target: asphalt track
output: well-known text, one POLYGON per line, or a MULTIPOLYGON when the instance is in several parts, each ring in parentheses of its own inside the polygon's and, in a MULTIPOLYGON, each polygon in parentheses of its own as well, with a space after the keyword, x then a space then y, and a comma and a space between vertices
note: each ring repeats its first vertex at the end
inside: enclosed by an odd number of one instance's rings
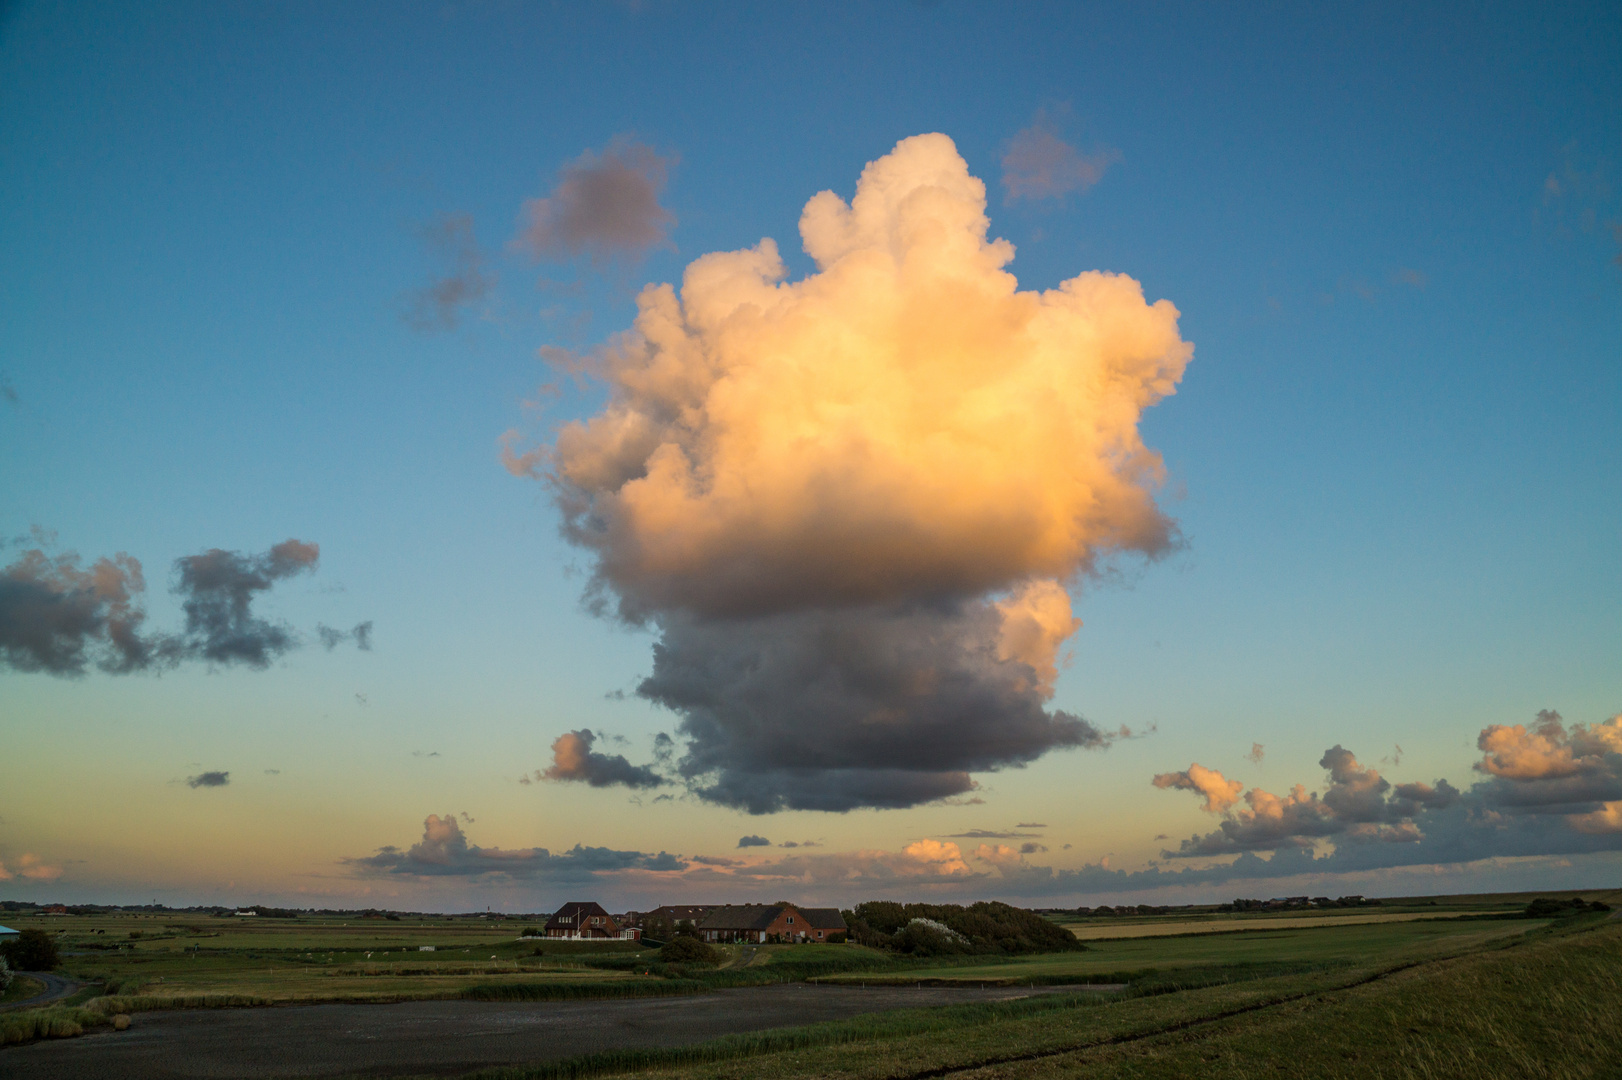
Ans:
POLYGON ((888 987, 863 988, 801 984, 776 984, 682 997, 532 1003, 439 1001, 376 1005, 333 1005, 137 1013, 127 1032, 98 1031, 78 1038, 50 1040, 0 1050, 0 1077, 12 1080, 229 1080, 458 1073, 484 1067, 539 1062, 617 1048, 687 1045, 727 1034, 814 1023, 893 1009, 1012 999, 1062 988, 994 987, 984 989, 888 987))

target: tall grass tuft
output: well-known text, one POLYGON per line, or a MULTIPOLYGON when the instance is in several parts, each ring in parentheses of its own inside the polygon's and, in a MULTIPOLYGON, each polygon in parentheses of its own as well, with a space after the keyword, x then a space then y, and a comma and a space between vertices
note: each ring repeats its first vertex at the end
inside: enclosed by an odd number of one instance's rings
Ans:
POLYGON ((0 1046, 43 1039, 73 1037, 81 1035, 86 1027, 100 1026, 110 1022, 101 1013, 88 1009, 72 1007, 50 1006, 41 1008, 0 1014, 0 1046))

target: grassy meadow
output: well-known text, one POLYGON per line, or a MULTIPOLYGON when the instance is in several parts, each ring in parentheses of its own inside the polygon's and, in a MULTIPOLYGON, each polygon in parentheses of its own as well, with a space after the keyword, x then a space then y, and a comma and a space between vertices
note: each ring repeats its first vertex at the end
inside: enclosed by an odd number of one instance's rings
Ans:
MULTIPOLYGON (((1352 910, 1227 913, 1184 909, 1163 915, 1058 920, 1086 942, 1084 951, 1028 955, 900 956, 856 945, 725 946, 719 967, 667 965, 640 943, 550 943, 519 935, 534 922, 457 917, 247 919, 165 915, 8 916, 8 925, 51 930, 64 956, 60 973, 87 984, 74 996, 51 1007, 0 1012, 0 1043, 69 1035, 148 1009, 436 999, 528 1000, 678 994, 785 981, 862 985, 1039 985, 1059 990, 1009 1002, 887 1012, 836 1023, 739 1035, 688 1047, 634 1051, 480 1074, 491 1079, 644 1074, 675 1077, 1188 1076, 1594 1077, 1620 1075, 1583 1062, 1612 1062, 1622 1041, 1622 922, 1596 912, 1544 920, 1519 917, 1530 896, 1433 898, 1352 910)), ((1618 892, 1592 891, 1574 895, 1622 906, 1618 892)))
POLYGON ((1407 1080, 1607 1080, 1622 1074, 1622 922, 1591 914, 1549 923, 1523 922, 1506 933, 1433 937, 1424 955, 1403 955, 1395 938, 1381 955, 1347 958, 1326 953, 1324 963, 1298 961, 1289 972, 1228 955, 1223 964, 1180 968, 1181 978, 1149 975, 1116 993, 1062 992, 1007 1002, 882 1013, 834 1023, 732 1036, 688 1047, 604 1053, 571 1060, 469 1073, 464 1080, 559 1080, 589 1077, 655 1077, 661 1080, 796 1080, 921 1080, 938 1077, 989 1080, 1140 1078, 1144 1080, 1251 1080, 1256 1077, 1407 1080))

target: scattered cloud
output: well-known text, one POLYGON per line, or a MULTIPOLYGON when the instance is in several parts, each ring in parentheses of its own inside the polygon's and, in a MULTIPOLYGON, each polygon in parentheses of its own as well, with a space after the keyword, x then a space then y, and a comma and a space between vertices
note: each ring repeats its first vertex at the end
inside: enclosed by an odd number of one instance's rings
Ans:
POLYGON ((1246 759, 1255 764, 1260 764, 1265 756, 1263 744, 1259 743, 1253 743, 1249 753, 1245 755, 1246 759))
POLYGON ((39 548, 26 551, 0 572, 0 660, 17 670, 72 677, 83 674, 90 664, 113 674, 141 670, 155 662, 158 646, 141 632, 146 615, 139 602, 145 587, 140 561, 122 552, 81 569, 78 555, 71 552, 52 558, 39 548))
MULTIPOLYGON (((956 839, 1019 839, 1028 838, 1039 834, 1034 834, 1015 831, 1001 831, 978 829, 974 829, 964 832, 950 835, 956 839)), ((1046 826, 1020 826, 1020 828, 1044 827, 1046 826)))
POLYGON ((635 789, 643 789, 661 786, 670 782, 651 767, 633 765, 622 755, 609 755, 595 751, 591 748, 598 737, 588 728, 563 734, 552 743, 553 764, 544 771, 535 773, 536 780, 567 781, 583 781, 594 787, 621 785, 635 789))
POLYGON ((737 848, 760 847, 766 847, 771 846, 771 842, 767 838, 757 835, 745 835, 738 840, 737 848))
POLYGON ((1477 740, 1484 757, 1473 768, 1490 779, 1475 788, 1487 805, 1506 814, 1560 814, 1581 831, 1595 833, 1622 831, 1622 714, 1590 727, 1578 722, 1568 732, 1559 713, 1544 709, 1531 725, 1493 725, 1484 729, 1477 740))
POLYGON ((441 756, 440 752, 436 751, 429 752, 417 751, 413 751, 411 756, 418 758, 436 758, 441 756))
POLYGON ((207 771, 187 778, 186 784, 193 789, 207 787, 221 787, 230 784, 229 771, 207 771))
POLYGON ((1195 763, 1187 771, 1155 775, 1151 783, 1157 788, 1195 791, 1204 797, 1204 809, 1213 813, 1222 813, 1236 803, 1244 786, 1240 781, 1229 781, 1218 771, 1206 768, 1195 763))
POLYGON ((403 319, 413 329, 424 332, 450 331, 457 328, 466 309, 484 298, 495 283, 495 277, 487 271, 485 259, 478 245, 470 214, 446 214, 421 230, 422 238, 435 258, 445 267, 443 274, 423 288, 407 294, 403 319))
POLYGON ((1031 828, 1040 829, 1044 829, 1048 827, 1045 823, 1018 823, 1015 827, 1022 829, 1031 828))
POLYGON ((372 651, 371 637, 374 623, 370 620, 357 624, 349 630, 339 630, 319 623, 317 627, 317 634, 325 648, 330 651, 345 641, 352 640, 361 651, 372 651))
POLYGON ((17 406, 20 402, 20 397, 8 376, 0 376, 0 400, 4 400, 8 405, 17 406))
POLYGON ((1022 855, 1046 852, 1049 850, 1046 846, 1035 841, 1027 841, 1022 843, 1019 850, 1022 855))
POLYGON ((51 882, 60 878, 64 871, 62 866, 49 863, 31 853, 22 853, 15 862, 14 866, 8 867, 4 861, 0 861, 0 881, 7 881, 19 878, 30 881, 51 882))
POLYGON ((1037 200, 1062 197, 1070 192, 1087 190, 1101 180, 1107 168, 1121 159, 1120 151, 1101 146, 1086 154, 1061 139, 1057 125, 1044 110, 1039 110, 1032 123, 1014 136, 1007 144, 1002 161, 1005 203, 1011 204, 1020 199, 1037 200))
POLYGON ((1406 285, 1419 290, 1425 289, 1428 285, 1428 277, 1421 271, 1410 268, 1400 268, 1391 275, 1392 284, 1406 285))
POLYGON ((658 202, 675 159, 659 155, 651 147, 622 136, 599 153, 589 150, 562 168, 551 194, 525 203, 517 245, 538 258, 555 260, 587 254, 597 261, 615 257, 634 257, 665 243, 676 218, 658 202))
POLYGON ((662 851, 656 854, 577 845, 572 849, 555 854, 544 848, 511 849, 483 848, 469 843, 454 814, 430 815, 425 819, 423 838, 404 852, 393 846, 381 848, 374 856, 342 860, 357 873, 373 875, 397 875, 423 878, 495 875, 524 879, 542 878, 564 882, 587 882, 602 874, 627 871, 671 872, 685 869, 687 862, 662 851))
POLYGON ((271 768, 263 769, 264 775, 279 775, 282 770, 271 768))
MULTIPOLYGON (((146 632, 142 597, 146 584, 140 561, 122 552, 83 568, 76 552, 50 556, 44 549, 52 539, 38 529, 35 538, 42 546, 27 550, 0 571, 0 664, 19 670, 76 678, 93 666, 104 672, 119 674, 170 667, 198 659, 213 665, 241 664, 261 668, 300 643, 293 629, 254 614, 254 599, 280 581, 315 568, 320 553, 316 544, 289 539, 256 556, 216 549, 176 560, 173 591, 180 599, 186 622, 180 633, 146 632)), ((370 622, 346 633, 364 646, 369 644, 370 622)))
POLYGON ((1123 552, 1155 557, 1177 547, 1176 528, 1153 501, 1164 469, 1136 430, 1142 411, 1173 391, 1191 354, 1170 302, 1145 303, 1139 283, 1118 274, 1084 273, 1045 293, 1014 292, 1008 244, 986 239, 985 190, 944 135, 909 138, 864 171, 851 204, 825 191, 805 205, 800 232, 817 271, 791 283, 771 239, 745 251, 706 255, 688 267, 680 294, 664 284, 642 291, 635 328, 578 362, 609 387, 602 412, 563 428, 554 445, 523 453, 508 445, 507 466, 552 484, 570 539, 596 556, 589 596, 599 609, 659 631, 652 672, 636 692, 678 714, 676 774, 700 799, 753 812, 907 806, 960 798, 977 787, 970 773, 1019 766, 1061 747, 1106 747, 1116 736, 1071 713, 1048 709, 1062 644, 1078 627, 1064 585, 1123 552))
POLYGON ((187 650, 213 663, 242 663, 261 669, 297 644, 290 628, 253 615, 251 605, 255 595, 269 590, 276 582, 314 570, 319 559, 319 545, 289 538, 260 556, 216 549, 176 560, 177 588, 186 617, 187 650))
POLYGON ((1462 863, 1486 858, 1556 855, 1622 849, 1622 714, 1595 725, 1566 725, 1558 713, 1545 710, 1529 725, 1490 725, 1477 738, 1483 755, 1473 768, 1485 777, 1464 792, 1444 780, 1394 784, 1339 745, 1329 748, 1320 761, 1328 780, 1321 794, 1297 785, 1282 796, 1253 788, 1225 809, 1217 831, 1183 840, 1178 850, 1161 853, 1167 858, 1194 858, 1238 853, 1246 876, 1276 876, 1283 873, 1330 872, 1409 865, 1462 863), (1271 871, 1247 860, 1258 851, 1274 851, 1271 871), (1322 842, 1333 846, 1329 855, 1312 855, 1322 842))

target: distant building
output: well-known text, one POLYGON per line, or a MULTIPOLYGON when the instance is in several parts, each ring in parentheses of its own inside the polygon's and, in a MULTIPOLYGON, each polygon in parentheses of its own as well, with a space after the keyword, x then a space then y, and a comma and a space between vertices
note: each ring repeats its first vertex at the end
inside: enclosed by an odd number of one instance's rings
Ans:
POLYGON ((612 940, 637 940, 641 931, 634 928, 622 928, 616 920, 599 905, 593 902, 572 902, 566 904, 550 917, 544 928, 544 936, 549 939, 601 941, 612 940))
POLYGON ((18 935, 20 932, 4 926, 0 926, 0 938, 4 938, 9 936, 18 935))
POLYGON ((41 913, 50 916, 64 916, 68 914, 67 909, 65 905, 58 904, 56 905, 49 905, 42 909, 41 913))
POLYGON ((801 908, 792 904, 730 905, 714 909, 696 928, 701 939, 710 942, 740 942, 765 943, 769 941, 811 943, 844 940, 847 927, 837 908, 801 908))
POLYGON ((256 910, 240 910, 233 913, 237 917, 258 917, 260 913, 256 910))
POLYGON ((652 924, 668 923, 672 925, 683 921, 690 922, 696 926, 719 905, 664 905, 648 912, 628 912, 624 915, 616 917, 622 926, 630 925, 645 929, 652 924))

